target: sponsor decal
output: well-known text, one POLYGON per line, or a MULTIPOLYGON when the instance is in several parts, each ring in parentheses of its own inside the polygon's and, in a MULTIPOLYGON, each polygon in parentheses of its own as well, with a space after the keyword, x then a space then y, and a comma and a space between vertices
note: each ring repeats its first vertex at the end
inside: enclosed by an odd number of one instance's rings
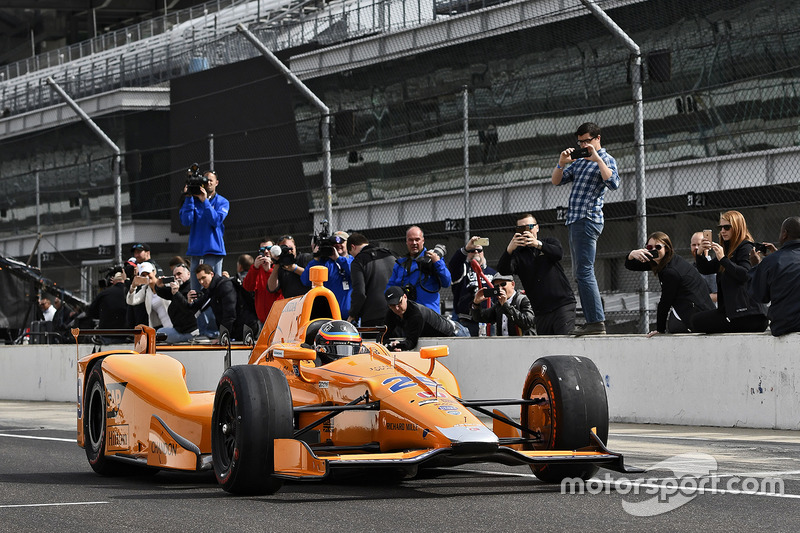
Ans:
POLYGON ((458 406, 445 404, 438 407, 439 410, 446 411, 456 411, 460 408, 456 407, 458 406))
POLYGON ((320 381, 318 384, 318 388, 323 389, 328 389, 329 387, 329 381, 320 381))
POLYGON ((438 403, 438 400, 434 399, 430 399, 428 400, 424 400, 419 402, 418 405, 422 406, 425 405, 433 403, 438 403))
POLYGON ((406 423, 401 422, 397 423, 390 422, 386 422, 386 429, 392 431, 416 431, 420 428, 415 424, 410 422, 406 423))
POLYGON ((127 382, 121 382, 119 383, 110 383, 106 384, 107 404, 107 418, 115 418, 119 415, 119 411, 125 391, 127 386, 127 382))
POLYGON ((150 449, 151 453, 156 453, 167 456, 173 456, 177 455, 177 445, 174 443, 166 443, 159 441, 150 441, 150 449))
POLYGON ((388 391, 394 393, 407 388, 418 386, 418 381, 430 387, 436 387, 437 383, 432 379, 422 376, 418 376, 414 379, 407 376, 392 376, 394 377, 387 378, 382 381, 381 385, 387 385, 391 384, 388 391))
POLYGON ((284 356, 284 350, 282 349, 274 349, 273 352, 273 356, 283 358, 284 356))
POLYGON ((80 377, 77 383, 77 418, 82 418, 82 385, 80 377))
POLYGON ((107 426, 107 438, 106 447, 108 451, 121 451, 129 449, 128 425, 117 425, 115 426, 107 426))

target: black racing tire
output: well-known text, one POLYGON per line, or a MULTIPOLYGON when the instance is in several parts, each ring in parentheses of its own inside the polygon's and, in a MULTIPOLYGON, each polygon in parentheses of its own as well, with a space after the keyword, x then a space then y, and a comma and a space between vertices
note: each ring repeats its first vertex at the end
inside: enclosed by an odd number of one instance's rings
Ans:
POLYGON ((88 376, 83 405, 83 424, 84 448, 89 464, 96 473, 107 476, 129 475, 135 471, 130 465, 110 459, 106 455, 107 407, 107 396, 101 364, 99 361, 93 367, 88 376))
POLYGON ((271 494, 277 492, 282 485, 282 480, 274 476, 274 439, 292 437, 294 429, 291 394, 285 376, 277 368, 259 365, 238 365, 227 369, 219 381, 214 400, 211 441, 213 466, 218 481, 226 492, 237 494, 271 494))
MULTIPOLYGON (((590 435, 591 428, 596 428, 596 433, 603 443, 607 443, 609 422, 607 399, 603 379, 594 363, 587 357, 571 356, 549 356, 537 359, 529 370, 523 389, 523 399, 539 398, 544 400, 544 404, 523 406, 521 412, 521 425, 541 433, 543 443, 526 445, 525 449, 542 450, 575 450, 595 444, 590 435)), ((559 483, 565 478, 590 479, 600 467, 589 463, 555 464, 531 465, 532 472, 541 480, 548 483, 559 483)))

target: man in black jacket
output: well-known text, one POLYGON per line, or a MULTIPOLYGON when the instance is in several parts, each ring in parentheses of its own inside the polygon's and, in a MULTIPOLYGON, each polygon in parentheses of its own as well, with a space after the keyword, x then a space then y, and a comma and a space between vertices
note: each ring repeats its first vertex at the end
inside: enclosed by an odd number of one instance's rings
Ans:
POLYGON ((346 247, 349 254, 354 258, 350 266, 352 287, 349 315, 346 319, 353 324, 360 320, 361 327, 370 327, 386 324, 386 304, 383 293, 394 266, 396 259, 395 253, 388 249, 371 245, 366 237, 359 233, 353 233, 348 236, 346 247))
POLYGON ((569 334, 574 329, 576 301, 572 290, 561 263, 563 249, 559 240, 553 237, 538 238, 538 223, 532 214, 524 214, 517 218, 515 233, 499 261, 497 269, 502 274, 515 274, 519 277, 526 294, 530 300, 535 314, 536 334, 541 335, 552 335, 569 334))
POLYGON ((385 299, 390 309, 386 315, 386 324, 388 328, 386 338, 396 337, 402 334, 405 338, 401 340, 394 340, 386 345, 389 350, 394 351, 412 350, 417 346, 419 337, 470 337, 469 331, 462 325, 447 318, 425 306, 409 299, 403 289, 398 286, 390 286, 385 293, 385 299))
POLYGON ((189 269, 186 264, 181 263, 174 266, 172 270, 175 280, 169 284, 157 283, 155 289, 156 294, 164 300, 170 301, 167 311, 174 327, 168 328, 160 328, 157 332, 166 334, 168 343, 186 342, 199 334, 195 313, 188 302, 187 297, 191 289, 189 269))
POLYGON ((497 336, 511 336, 534 335, 534 313, 530 301, 526 296, 515 290, 515 283, 512 275, 496 275, 492 281, 494 286, 498 291, 495 304, 488 308, 481 308, 482 302, 487 299, 483 291, 476 291, 472 304, 472 318, 477 322, 495 323, 497 336))
MULTIPOLYGON (((99 319, 98 329, 124 329, 128 327, 126 316, 128 306, 125 299, 126 291, 125 283, 126 277, 124 271, 116 271, 108 281, 109 285, 96 296, 86 311, 86 317, 99 319)), ((113 342, 119 342, 120 338, 104 337, 99 340, 104 344, 109 344, 113 342)))
POLYGON ((221 276, 217 276, 209 264, 199 264, 195 271, 196 276, 200 284, 204 289, 199 296, 195 291, 190 291, 188 300, 191 305, 191 309, 196 312, 203 309, 208 303, 214 312, 218 326, 224 326, 230 333, 232 339, 243 340, 243 326, 247 325, 254 331, 258 331, 258 322, 255 314, 240 312, 245 308, 239 305, 236 289, 231 279, 221 276))

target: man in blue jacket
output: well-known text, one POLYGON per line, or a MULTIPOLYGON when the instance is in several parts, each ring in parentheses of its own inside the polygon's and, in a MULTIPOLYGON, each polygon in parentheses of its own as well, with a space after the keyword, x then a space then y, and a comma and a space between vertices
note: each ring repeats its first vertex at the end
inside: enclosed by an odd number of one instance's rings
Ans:
POLYGON ((333 235, 324 242, 316 246, 313 251, 314 257, 305 267, 300 277, 302 284, 311 287, 310 274, 311 267, 320 265, 328 268, 328 279, 323 285, 333 292, 338 302, 343 319, 348 317, 351 298, 351 268, 352 256, 347 254, 340 256, 336 244, 343 244, 347 241, 339 235, 333 235))
MULTIPOLYGON (((217 193, 218 179, 216 174, 212 171, 205 171, 204 176, 207 180, 204 186, 199 187, 196 194, 187 194, 187 186, 184 187, 185 200, 180 210, 180 218, 182 225, 190 227, 189 242, 187 255, 191 257, 191 271, 194 272, 199 264, 208 264, 217 276, 222 276, 222 263, 226 252, 224 242, 224 221, 229 211, 229 201, 217 193)), ((192 288, 198 291, 200 287, 196 279, 192 279, 192 288)))
POLYGON ((407 255, 397 260, 386 288, 394 286, 400 286, 406 291, 410 299, 440 314, 441 308, 439 290, 451 286, 451 276, 443 257, 444 253, 438 246, 433 250, 427 250, 424 246, 424 236, 422 230, 416 226, 412 226, 407 231, 406 235, 407 255))

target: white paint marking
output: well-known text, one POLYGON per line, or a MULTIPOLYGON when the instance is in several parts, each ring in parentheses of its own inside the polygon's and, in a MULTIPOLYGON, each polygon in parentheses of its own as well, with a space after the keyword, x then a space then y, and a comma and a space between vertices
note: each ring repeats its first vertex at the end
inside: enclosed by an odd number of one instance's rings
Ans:
POLYGON ((76 439, 59 438, 51 437, 30 436, 26 435, 6 434, 1 434, 0 432, 0 437, 6 437, 26 439, 54 441, 75 443, 76 439))
POLYGON ((111 503, 106 501, 96 501, 94 502, 72 502, 52 503, 30 504, 10 504, 6 505, 0 504, 0 508, 12 508, 35 507, 62 506, 89 505, 106 504, 111 503))

